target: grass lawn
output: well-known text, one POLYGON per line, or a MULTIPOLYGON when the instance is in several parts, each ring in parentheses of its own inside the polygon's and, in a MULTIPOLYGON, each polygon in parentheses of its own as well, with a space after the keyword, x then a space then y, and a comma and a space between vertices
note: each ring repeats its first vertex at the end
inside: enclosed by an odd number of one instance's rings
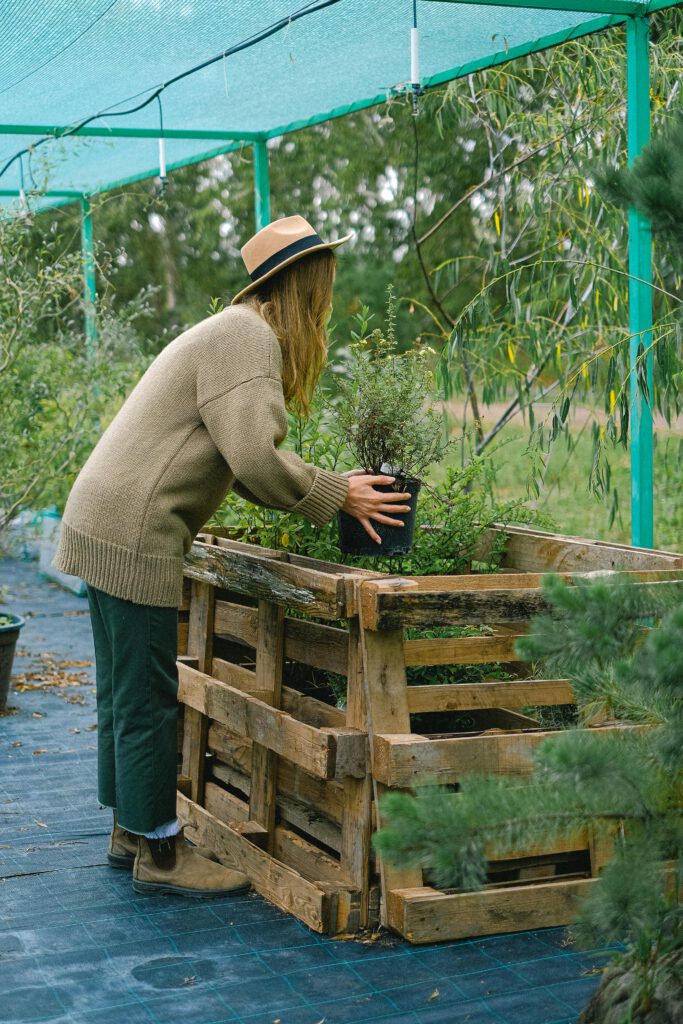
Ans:
MULTIPOLYGON (((619 446, 608 451, 612 472, 613 485, 618 494, 618 510, 614 523, 610 527, 609 514, 611 498, 602 500, 591 494, 587 488, 592 455, 592 441, 587 431, 577 433, 576 446, 570 452, 564 437, 558 439, 548 461, 539 499, 529 489, 532 461, 527 451, 528 434, 521 426, 514 424, 506 427, 501 433, 492 456, 496 471, 495 494, 504 499, 530 494, 529 503, 552 516, 558 532, 630 544, 630 484, 629 451, 619 446)), ((683 551, 683 438, 676 434, 655 434, 654 504, 655 548, 683 551)), ((436 480, 443 472, 443 467, 438 467, 433 475, 436 480)), ((457 449, 453 455, 453 460, 460 458, 457 449)))

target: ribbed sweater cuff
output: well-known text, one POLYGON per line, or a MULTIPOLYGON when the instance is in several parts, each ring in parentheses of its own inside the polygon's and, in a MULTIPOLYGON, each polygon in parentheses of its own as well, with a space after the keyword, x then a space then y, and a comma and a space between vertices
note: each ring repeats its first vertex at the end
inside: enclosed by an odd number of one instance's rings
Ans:
POLYGON ((306 496, 291 510, 306 517, 316 526, 320 527, 327 523, 341 508, 345 501, 349 485, 348 479, 339 474, 318 468, 313 485, 306 496))

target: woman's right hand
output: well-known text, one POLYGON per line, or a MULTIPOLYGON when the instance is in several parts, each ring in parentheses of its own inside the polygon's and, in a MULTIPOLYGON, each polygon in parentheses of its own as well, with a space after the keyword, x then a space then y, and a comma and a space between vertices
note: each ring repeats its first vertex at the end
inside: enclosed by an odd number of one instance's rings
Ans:
POLYGON ((342 510, 359 520, 370 537, 377 543, 381 543, 381 539, 372 526, 372 520, 388 525, 400 527, 405 525, 402 520, 390 518, 386 513, 411 512, 411 507, 398 502, 404 502, 412 498, 409 493, 396 492, 386 493, 375 490, 373 485, 392 484, 396 478, 391 476, 369 474, 362 470, 356 470, 343 474, 349 478, 349 488, 342 510))

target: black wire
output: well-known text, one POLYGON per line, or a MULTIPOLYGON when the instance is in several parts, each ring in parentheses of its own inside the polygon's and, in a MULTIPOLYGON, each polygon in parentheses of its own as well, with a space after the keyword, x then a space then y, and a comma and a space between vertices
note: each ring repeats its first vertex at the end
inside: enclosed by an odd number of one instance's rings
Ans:
POLYGON ((275 34, 293 22, 305 16, 341 2, 341 0, 319 0, 318 4, 311 2, 289 15, 216 55, 162 83, 148 98, 136 106, 122 111, 113 111, 109 108, 82 120, 76 125, 63 131, 46 136, 30 146, 19 151, 7 161, 0 171, 0 178, 2 178, 11 165, 24 154, 47 142, 77 134, 82 129, 94 121, 106 115, 110 117, 124 116, 138 112, 159 97, 163 91, 172 85, 226 58, 260 42, 275 34))

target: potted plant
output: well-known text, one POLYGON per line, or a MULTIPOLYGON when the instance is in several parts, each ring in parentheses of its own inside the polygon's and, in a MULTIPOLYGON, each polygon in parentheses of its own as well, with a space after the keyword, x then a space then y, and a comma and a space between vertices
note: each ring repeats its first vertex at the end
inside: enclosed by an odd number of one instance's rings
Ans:
POLYGON ((417 345, 404 352, 398 351, 394 326, 395 306, 390 286, 387 307, 387 332, 377 328, 366 334, 370 316, 365 305, 357 316, 361 331, 353 331, 346 374, 339 382, 340 399, 335 409, 337 429, 360 468, 371 474, 387 474, 395 477, 394 485, 378 485, 377 490, 410 492, 411 513, 392 513, 392 517, 405 520, 401 528, 374 522, 373 526, 382 539, 381 546, 372 540, 358 520, 342 511, 338 515, 340 546, 343 553, 368 556, 407 554, 411 550, 417 499, 423 476, 428 466, 442 459, 448 447, 440 416, 424 403, 433 389, 433 375, 429 367, 430 348, 417 345))
POLYGON ((16 645, 20 630, 23 626, 25 620, 20 616, 13 614, 0 614, 0 711, 5 710, 8 696, 13 662, 16 645))

